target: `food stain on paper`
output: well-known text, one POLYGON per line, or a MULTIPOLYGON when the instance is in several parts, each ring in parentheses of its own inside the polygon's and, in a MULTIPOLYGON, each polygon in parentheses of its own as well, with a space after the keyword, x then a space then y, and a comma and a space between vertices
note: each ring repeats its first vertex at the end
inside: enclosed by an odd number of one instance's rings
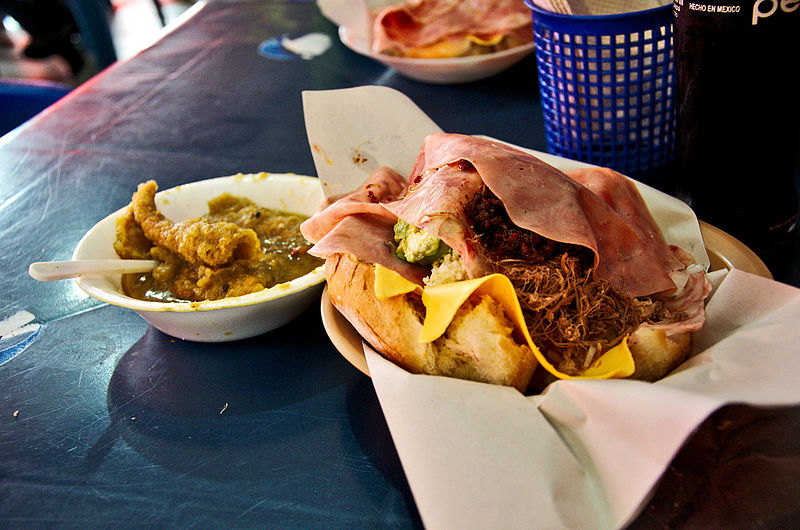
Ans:
POLYGON ((319 145, 313 143, 312 147, 316 152, 320 153, 320 155, 324 157, 325 161, 328 165, 333 165, 332 161, 325 152, 319 145))
POLYGON ((368 160, 368 158, 362 153, 356 149, 353 153, 352 159, 354 164, 359 166, 365 164, 368 160))
POLYGON ((353 164, 364 171, 373 171, 378 168, 377 157, 372 155, 370 151, 371 143, 370 141, 365 141, 354 147, 350 147, 350 157, 353 164))
POLYGON ((258 49, 259 53, 263 56, 271 59, 287 61, 301 58, 305 60, 310 60, 325 53, 331 46, 331 39, 328 35, 321 33, 314 32, 292 39, 285 35, 279 37, 275 37, 264 41, 259 44, 258 49))

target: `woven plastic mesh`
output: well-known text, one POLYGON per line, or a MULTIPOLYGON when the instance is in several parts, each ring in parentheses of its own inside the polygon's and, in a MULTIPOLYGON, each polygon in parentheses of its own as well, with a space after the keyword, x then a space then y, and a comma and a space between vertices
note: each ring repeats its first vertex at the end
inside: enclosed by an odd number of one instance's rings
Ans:
POLYGON ((675 143, 674 74, 671 5, 638 13, 597 17, 569 17, 533 11, 533 25, 542 105, 544 112, 548 150, 554 154, 609 167, 626 174, 635 175, 668 163, 674 156, 675 143))

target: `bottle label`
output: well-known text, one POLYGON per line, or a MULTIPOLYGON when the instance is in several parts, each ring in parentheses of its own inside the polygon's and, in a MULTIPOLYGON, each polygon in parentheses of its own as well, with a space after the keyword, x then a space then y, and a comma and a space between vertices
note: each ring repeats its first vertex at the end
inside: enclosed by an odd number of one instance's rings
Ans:
POLYGON ((776 17, 788 16, 800 10, 800 0, 753 0, 752 4, 737 2, 739 3, 713 3, 700 1, 688 2, 681 0, 674 0, 673 5, 674 14, 676 18, 680 12, 685 9, 692 12, 725 15, 747 14, 750 25, 755 26, 776 17))
POLYGON ((766 19, 780 13, 792 13, 796 11, 800 8, 800 0, 756 0, 753 5, 752 14, 752 24, 757 25, 759 20, 766 19))
POLYGON ((800 0, 692 0, 674 0, 674 40, 676 64, 677 129, 676 142, 678 161, 676 194, 691 204, 699 218, 733 234, 753 248, 765 249, 794 229, 797 223, 798 205, 794 176, 800 130, 800 99, 791 96, 800 85, 798 61, 800 46, 800 0))

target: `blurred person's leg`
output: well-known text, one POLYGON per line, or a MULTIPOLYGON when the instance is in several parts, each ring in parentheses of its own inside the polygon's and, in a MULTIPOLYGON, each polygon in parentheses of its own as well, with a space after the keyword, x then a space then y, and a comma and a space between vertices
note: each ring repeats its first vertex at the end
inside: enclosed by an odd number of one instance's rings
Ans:
POLYGON ((43 58, 55 55, 63 57, 69 64, 74 74, 78 73, 84 65, 84 60, 75 43, 79 30, 69 9, 62 0, 0 0, 0 12, 4 12, 16 20, 20 25, 31 37, 31 41, 23 50, 24 55, 31 58, 43 58))

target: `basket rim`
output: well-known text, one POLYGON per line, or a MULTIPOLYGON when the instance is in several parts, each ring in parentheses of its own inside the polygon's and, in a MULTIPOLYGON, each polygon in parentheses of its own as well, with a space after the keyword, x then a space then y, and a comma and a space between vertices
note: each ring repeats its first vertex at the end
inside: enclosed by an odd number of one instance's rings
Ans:
POLYGON ((610 33, 620 33, 640 30, 645 26, 650 27, 672 23, 672 3, 640 11, 600 15, 571 15, 552 12, 535 5, 532 0, 524 0, 525 5, 531 10, 534 25, 542 25, 564 33, 591 34, 597 34, 597 29, 614 30, 610 33))

